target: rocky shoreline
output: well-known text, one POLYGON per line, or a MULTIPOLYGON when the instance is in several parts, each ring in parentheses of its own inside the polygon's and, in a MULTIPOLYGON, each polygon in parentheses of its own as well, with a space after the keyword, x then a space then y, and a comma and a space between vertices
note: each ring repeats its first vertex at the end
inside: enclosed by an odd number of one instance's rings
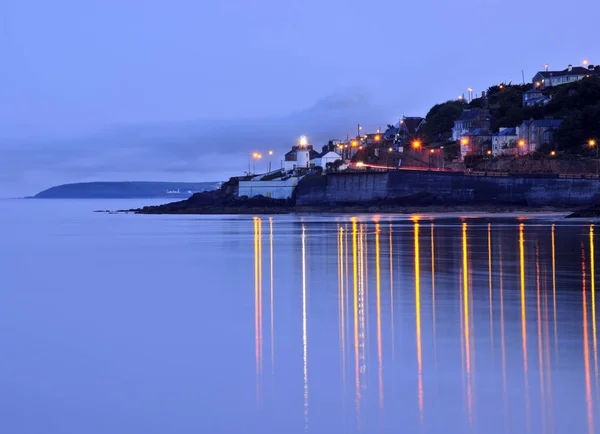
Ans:
POLYGON ((449 213, 458 213, 513 214, 517 213, 560 214, 568 218, 600 218, 600 205, 580 210, 564 207, 535 207, 524 204, 510 204, 476 203, 471 204, 443 203, 440 199, 428 194, 398 199, 381 200, 373 202, 347 203, 343 204, 333 203, 326 203, 315 205, 296 205, 294 198, 289 200, 273 199, 261 196, 251 198, 245 197, 237 197, 237 184, 231 181, 226 183, 219 189, 195 194, 188 199, 156 206, 149 206, 136 209, 118 210, 122 213, 150 214, 211 215, 263 215, 286 214, 336 214, 381 213, 411 214, 420 213, 428 214, 449 213))

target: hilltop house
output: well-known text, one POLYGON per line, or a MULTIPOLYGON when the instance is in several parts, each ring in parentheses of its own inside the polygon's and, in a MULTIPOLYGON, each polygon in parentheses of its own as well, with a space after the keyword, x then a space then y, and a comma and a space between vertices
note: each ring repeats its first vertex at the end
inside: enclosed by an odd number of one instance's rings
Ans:
POLYGON ((547 88, 570 83, 577 81, 590 76, 598 74, 598 72, 594 70, 579 66, 575 67, 568 65, 567 69, 560 71, 540 71, 534 76, 532 80, 534 88, 547 88))
POLYGON ((492 136, 492 153, 494 156, 503 155, 514 155, 517 144, 518 137, 516 128, 509 128, 501 127, 498 132, 492 136))
POLYGON ((539 148, 544 144, 549 144, 553 143, 553 134, 561 124, 562 120, 549 119, 537 120, 525 120, 521 125, 517 127, 517 131, 518 141, 523 141, 524 145, 520 152, 527 153, 532 152, 539 148))
POLYGON ((484 130, 489 130, 491 121, 489 110, 485 109, 464 109, 459 119, 454 122, 454 127, 452 131, 452 138, 455 142, 459 140, 470 131, 478 128, 484 130))

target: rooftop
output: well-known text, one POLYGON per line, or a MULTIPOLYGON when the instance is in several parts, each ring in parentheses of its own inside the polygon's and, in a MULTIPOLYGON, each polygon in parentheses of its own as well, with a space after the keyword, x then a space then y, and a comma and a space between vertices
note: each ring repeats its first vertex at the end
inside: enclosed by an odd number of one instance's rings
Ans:
POLYGON ((575 66, 569 72, 569 68, 561 71, 540 71, 535 75, 539 74, 545 78, 561 76, 580 75, 595 74, 595 71, 590 70, 587 68, 579 66, 575 66))

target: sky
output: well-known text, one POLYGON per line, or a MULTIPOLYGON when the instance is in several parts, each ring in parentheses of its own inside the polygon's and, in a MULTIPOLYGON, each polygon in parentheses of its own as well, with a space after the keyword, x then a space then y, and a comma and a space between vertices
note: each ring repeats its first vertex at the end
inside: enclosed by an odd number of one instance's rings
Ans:
POLYGON ((595 17, 600 16, 600 3, 594 0, 573 0, 567 4, 541 3, 528 0, 484 0, 399 2, 390 0, 357 1, 353 0, 241 0, 215 1, 177 0, 1 0, 0 10, 0 197, 27 195, 59 183, 100 180, 212 181, 225 179, 247 169, 248 154, 273 149, 275 166, 299 135, 306 134, 316 147, 355 132, 357 122, 372 130, 398 121, 401 116, 424 116, 433 104, 457 97, 472 86, 478 94, 494 83, 522 81, 522 70, 527 81, 548 62, 551 69, 563 69, 589 58, 590 63, 600 63, 595 17))

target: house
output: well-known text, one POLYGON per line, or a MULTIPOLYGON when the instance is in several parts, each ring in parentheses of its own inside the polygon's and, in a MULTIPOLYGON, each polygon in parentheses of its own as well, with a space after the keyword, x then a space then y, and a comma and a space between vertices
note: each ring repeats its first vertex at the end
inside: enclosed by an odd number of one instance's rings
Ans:
POLYGON ((517 144, 518 137, 516 128, 509 128, 501 127, 498 133, 497 133, 492 136, 492 153, 494 156, 503 155, 512 155, 513 152, 510 150, 515 148, 517 144))
POLYGON ((386 134, 378 132, 374 133, 366 134, 365 133, 363 143, 369 146, 382 146, 384 142, 384 138, 386 134))
POLYGON ((538 105, 545 105, 551 100, 551 96, 545 96, 542 92, 540 88, 535 87, 523 93, 523 107, 532 107, 538 105))
POLYGON ((341 149, 331 140, 328 145, 323 146, 321 153, 313 159, 314 166, 323 168, 324 170, 327 169, 327 165, 343 158, 335 151, 341 149))
POLYGON ((520 148, 520 153, 529 153, 538 149, 544 144, 549 144, 553 143, 553 137, 554 133, 562 123, 562 120, 549 119, 537 120, 530 119, 523 122, 517 129, 518 142, 521 143, 520 148))
POLYGON ((463 134, 460 141, 460 150, 462 159, 467 155, 483 155, 492 150, 492 141, 493 135, 489 129, 475 128, 463 134))
POLYGON ((464 109, 459 119, 454 122, 454 127, 452 131, 452 137, 454 141, 458 141, 466 134, 470 131, 478 128, 484 130, 489 130, 491 122, 491 117, 488 109, 464 109))
POLYGON ((572 65, 568 65, 567 69, 560 71, 540 71, 533 77, 532 81, 534 88, 545 88, 554 87, 559 85, 571 83, 593 75, 598 75, 597 71, 580 66, 574 67, 572 65))
POLYGON ((408 117, 404 116, 397 125, 399 129, 399 135, 402 137, 414 137, 418 135, 420 129, 423 125, 425 123, 425 119, 421 117, 408 117))

